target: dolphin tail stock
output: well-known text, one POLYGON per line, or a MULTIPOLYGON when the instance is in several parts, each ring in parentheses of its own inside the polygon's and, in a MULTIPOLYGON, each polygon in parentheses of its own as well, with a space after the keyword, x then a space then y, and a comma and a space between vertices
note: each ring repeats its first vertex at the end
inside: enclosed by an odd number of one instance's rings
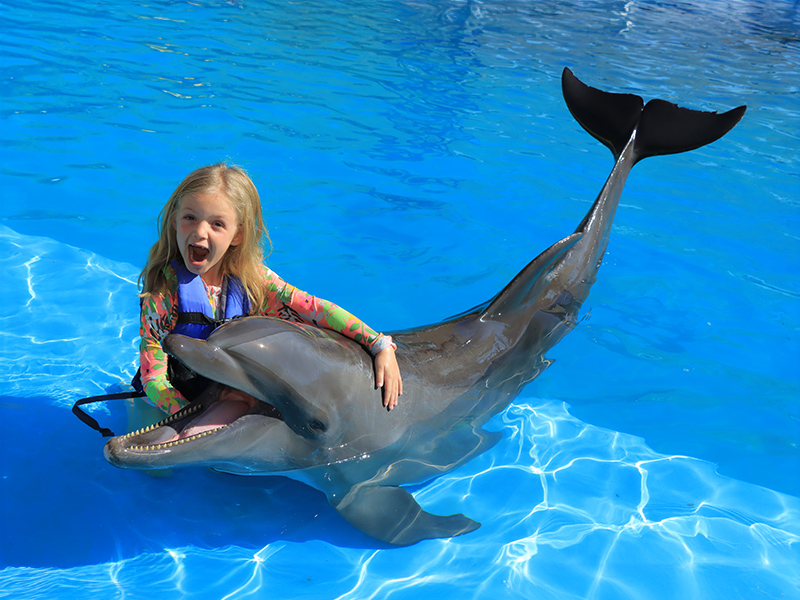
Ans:
POLYGON ((402 487, 394 486, 356 485, 336 504, 331 498, 331 503, 341 516, 352 525, 376 539, 398 546, 407 546, 425 539, 452 537, 468 533, 480 527, 479 523, 461 514, 439 516, 427 512, 417 503, 412 494, 402 487))
POLYGON ((741 106, 723 113, 687 109, 663 100, 651 100, 645 105, 641 97, 631 94, 610 93, 588 86, 581 81, 566 67, 562 74, 562 89, 565 101, 572 115, 585 130, 609 148, 617 160, 635 132, 634 149, 634 163, 651 156, 672 154, 690 151, 713 142, 722 137, 736 125, 746 112, 746 106, 741 106))
POLYGON ((582 238, 583 233, 577 232, 555 243, 529 263, 489 304, 478 317, 482 321, 493 319, 521 305, 527 305, 547 284, 546 278, 542 277, 546 272, 582 238))

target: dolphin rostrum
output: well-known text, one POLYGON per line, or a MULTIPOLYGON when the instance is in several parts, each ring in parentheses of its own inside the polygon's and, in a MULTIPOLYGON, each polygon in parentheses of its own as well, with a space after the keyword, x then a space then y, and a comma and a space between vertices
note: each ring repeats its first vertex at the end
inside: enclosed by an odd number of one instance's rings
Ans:
POLYGON ((409 545, 424 539, 456 536, 475 530, 480 524, 463 515, 439 516, 426 512, 402 485, 420 483, 456 468, 496 443, 499 434, 484 431, 483 425, 512 401, 523 387, 551 365, 544 354, 575 326, 578 311, 587 298, 607 246, 612 222, 625 181, 634 164, 646 157, 692 150, 721 138, 743 117, 745 106, 721 114, 689 110, 659 99, 645 103, 636 95, 607 93, 585 85, 565 68, 561 87, 569 110, 584 129, 612 150, 617 163, 578 229, 537 256, 498 295, 483 305, 442 323, 393 334, 406 390, 396 408, 390 412, 383 409, 380 390, 375 390, 372 359, 358 344, 332 331, 265 317, 248 317, 221 326, 205 341, 170 334, 164 341, 165 350, 193 370, 216 382, 199 399, 155 426, 109 440, 104 455, 114 466, 137 469, 160 469, 183 465, 205 465, 221 472, 252 475, 285 475, 321 490, 343 518, 371 536, 395 545, 409 545), (242 401, 219 401, 220 394, 232 387, 258 399, 254 406, 242 401))

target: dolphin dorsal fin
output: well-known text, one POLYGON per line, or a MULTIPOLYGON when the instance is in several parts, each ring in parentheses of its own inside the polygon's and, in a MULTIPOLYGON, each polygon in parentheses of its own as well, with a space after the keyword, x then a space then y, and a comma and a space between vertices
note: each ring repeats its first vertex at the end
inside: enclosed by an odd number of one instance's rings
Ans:
POLYGON ((575 245, 582 237, 584 233, 576 232, 549 247, 526 266, 489 304, 479 317, 480 321, 491 320, 511 310, 516 310, 527 305, 534 298, 547 286, 548 281, 543 276, 557 260, 575 245))

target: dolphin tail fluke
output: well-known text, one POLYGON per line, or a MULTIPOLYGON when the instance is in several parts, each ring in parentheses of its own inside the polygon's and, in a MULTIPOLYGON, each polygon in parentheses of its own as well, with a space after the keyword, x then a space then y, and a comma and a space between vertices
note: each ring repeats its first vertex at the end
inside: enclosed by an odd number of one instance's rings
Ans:
POLYGON ((652 100, 645 105, 641 97, 631 94, 621 94, 605 92, 583 83, 566 67, 562 74, 562 90, 567 105, 572 115, 585 130, 611 150, 618 159, 636 129, 634 158, 636 162, 650 156, 671 154, 690 151, 717 140, 733 128, 744 115, 746 107, 742 106, 721 114, 683 108, 663 100, 652 100))
POLYGON ((747 106, 741 106, 721 114, 684 108, 663 100, 656 99, 648 102, 644 108, 639 122, 635 147, 637 161, 650 156, 673 154, 690 151, 711 143, 722 137, 736 125, 743 116, 747 106))
POLYGON ((395 486, 368 486, 355 486, 338 504, 332 503, 341 516, 351 524, 372 537, 394 545, 405 546, 427 539, 452 537, 475 531, 481 524, 461 514, 446 516, 434 515, 425 511, 406 489, 395 486))
POLYGON ((644 104, 642 97, 631 94, 610 93, 589 86, 580 81, 569 68, 565 68, 562 73, 562 92, 568 108, 575 119, 585 130, 612 150, 616 159, 621 154, 638 123, 644 104))

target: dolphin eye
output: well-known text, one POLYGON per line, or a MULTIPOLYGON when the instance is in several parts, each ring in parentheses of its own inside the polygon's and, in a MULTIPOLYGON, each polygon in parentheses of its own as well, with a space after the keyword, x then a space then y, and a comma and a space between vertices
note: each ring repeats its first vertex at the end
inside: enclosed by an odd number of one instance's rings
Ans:
POLYGON ((318 420, 311 420, 308 425, 310 429, 318 433, 324 433, 327 428, 323 423, 318 420))

